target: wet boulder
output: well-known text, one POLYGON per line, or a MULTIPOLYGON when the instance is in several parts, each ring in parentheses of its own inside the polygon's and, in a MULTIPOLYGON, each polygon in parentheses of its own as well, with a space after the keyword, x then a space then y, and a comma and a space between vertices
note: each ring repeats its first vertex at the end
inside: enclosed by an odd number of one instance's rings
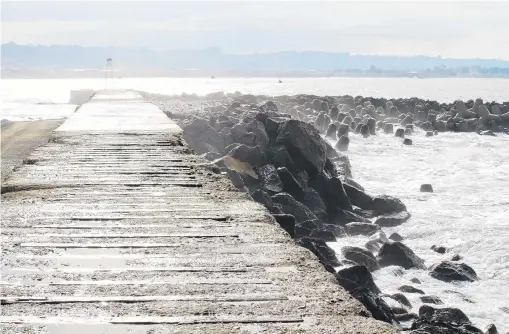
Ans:
POLYGON ((272 201, 282 206, 282 210, 284 213, 293 215, 295 217, 297 224, 308 220, 318 220, 315 214, 311 211, 304 205, 296 200, 291 195, 287 193, 281 192, 271 197, 272 201))
POLYGON ((443 304, 442 300, 438 297, 437 296, 433 296, 427 295, 428 296, 424 296, 420 297, 421 302, 425 303, 426 304, 443 304))
POLYGON ((395 136, 397 137, 404 138, 405 133, 405 129, 401 128, 397 128, 399 129, 396 129, 395 136))
POLYGON ((314 254, 315 254, 322 263, 327 266, 332 267, 340 266, 340 263, 336 256, 334 250, 329 247, 324 240, 320 239, 312 238, 308 238, 304 237, 304 238, 297 239, 297 243, 301 246, 308 249, 314 254))
POLYGON ((412 306, 410 302, 406 296, 404 294, 400 293, 395 293, 391 295, 388 296, 402 305, 406 307, 411 308, 412 306))
POLYGON ((281 167, 277 169, 279 177, 283 184, 283 191, 290 194, 298 200, 302 200, 304 197, 304 189, 302 185, 289 170, 285 167, 281 167))
POLYGON ((349 133, 349 129, 350 129, 348 124, 340 124, 338 128, 337 137, 346 136, 347 138, 349 133))
POLYGON ((267 162, 273 165, 277 168, 281 167, 285 167, 291 170, 297 169, 296 168, 292 158, 286 148, 282 145, 278 145, 269 147, 266 153, 267 162))
POLYGON ((406 207, 401 200, 395 197, 387 195, 381 195, 373 198, 371 210, 373 210, 379 215, 395 212, 406 211, 406 207))
POLYGON ((422 184, 420 187, 420 192, 431 192, 431 193, 433 192, 433 188, 431 184, 422 184))
POLYGON ((283 145, 286 147, 296 165, 306 170, 310 176, 318 174, 323 170, 326 161, 326 148, 323 140, 320 136, 319 132, 310 124, 295 120, 289 120, 280 124, 276 140, 276 144, 283 145))
POLYGON ((376 220, 375 219, 375 224, 376 224, 382 227, 392 227, 400 225, 406 221, 410 218, 410 214, 406 211, 400 211, 402 212, 389 213, 378 216, 376 220))
POLYGON ((307 220, 309 221, 299 222, 301 223, 296 223, 295 228, 295 237, 297 238, 306 237, 310 237, 313 232, 313 231, 318 230, 321 226, 321 224, 317 221, 307 220))
POLYGON ((351 203, 356 206, 360 208, 369 210, 372 206, 373 201, 373 197, 367 194, 363 191, 353 186, 343 182, 343 186, 347 195, 350 200, 351 203))
POLYGON ((325 203, 327 207, 329 213, 333 212, 337 212, 339 209, 344 210, 352 211, 352 205, 346 193, 341 180, 337 177, 329 178, 323 175, 324 174, 319 174, 314 178, 310 180, 309 185, 318 192, 325 203))
POLYGON ((360 129, 360 133, 364 138, 368 138, 370 135, 370 131, 369 127, 365 124, 363 124, 360 129))
POLYGON ((406 145, 412 145, 413 143, 411 139, 407 138, 406 137, 403 141, 403 144, 406 145))
POLYGON ((487 326, 486 327, 484 330, 484 334, 499 334, 499 332, 497 328, 494 324, 491 324, 487 326))
POLYGON ((409 293, 421 294, 425 294, 425 292, 423 290, 415 288, 415 287, 408 285, 403 285, 399 287, 398 290, 402 292, 409 293))
POLYGON ((364 265, 371 272, 379 269, 380 267, 375 257, 372 253, 365 249, 358 247, 348 246, 344 246, 341 250, 343 257, 348 260, 352 261, 360 265, 364 265))
POLYGON ((373 118, 368 118, 366 122, 367 127, 368 126, 370 134, 373 135, 377 134, 376 133, 376 120, 373 118))
POLYGON ((411 333, 422 334, 484 334, 481 330, 473 326, 469 318, 465 314, 464 312, 456 308, 434 308, 428 305, 422 305, 419 310, 419 318, 413 322, 411 329, 415 331, 411 333))
POLYGON ((335 146, 335 148, 339 151, 343 152, 348 150, 348 149, 350 138, 344 135, 340 137, 335 146))
POLYGON ((403 239, 403 238, 399 233, 395 232, 393 233, 387 238, 393 241, 402 241, 403 239))
POLYGON ((463 263, 452 262, 448 261, 443 261, 433 265, 430 269, 430 276, 436 279, 447 282, 458 281, 467 281, 472 282, 478 280, 478 277, 475 271, 469 266, 463 263))
POLYGON ((371 223, 357 222, 351 222, 353 223, 349 223, 344 226, 345 230, 345 231, 348 235, 353 236, 361 235, 368 236, 372 235, 381 230, 379 226, 371 223))
POLYGON ((352 296, 358 300, 365 306, 375 319, 395 324, 397 323, 395 316, 391 309, 380 295, 380 291, 374 282, 371 274, 365 266, 358 265, 348 267, 339 269, 336 274, 336 277, 340 285, 349 292, 352 296))
POLYGON ((383 245, 378 253, 377 259, 379 263, 382 267, 394 265, 396 266, 400 266, 406 269, 414 268, 421 269, 426 269, 423 259, 419 258, 409 247, 400 242, 388 242, 383 245))
POLYGON ((336 140, 338 138, 336 137, 337 131, 337 127, 334 123, 329 125, 326 133, 326 137, 332 140, 336 140))
POLYGON ((446 247, 442 246, 433 245, 431 248, 431 249, 440 254, 442 254, 446 253, 447 249, 446 247))
POLYGON ((314 213, 317 218, 322 222, 327 222, 328 218, 327 209, 325 204, 319 194, 312 188, 307 188, 304 192, 304 194, 302 202, 310 211, 314 213))
POLYGON ((293 238, 295 235, 295 218, 293 215, 285 214, 273 214, 273 216, 278 224, 293 238))
POLYGON ((265 192, 259 189, 257 189, 251 193, 251 198, 252 196, 253 200, 263 205, 270 211, 272 211, 273 205, 273 203, 271 197, 265 192))

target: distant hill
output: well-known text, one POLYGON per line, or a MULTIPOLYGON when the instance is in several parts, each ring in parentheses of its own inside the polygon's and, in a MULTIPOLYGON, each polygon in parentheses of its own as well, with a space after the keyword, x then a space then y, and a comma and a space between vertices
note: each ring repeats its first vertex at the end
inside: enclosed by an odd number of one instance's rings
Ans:
POLYGON ((423 56, 401 56, 357 55, 346 53, 340 53, 309 51, 302 52, 292 51, 284 51, 273 53, 239 55, 222 53, 217 47, 201 50, 159 52, 141 48, 137 49, 102 47, 87 47, 68 45, 37 46, 9 43, 1 45, 2 73, 6 74, 37 69, 41 73, 50 71, 54 73, 66 69, 78 69, 82 74, 89 70, 102 70, 105 66, 105 59, 109 57, 113 58, 115 68, 125 76, 133 73, 150 75, 188 72, 224 74, 260 74, 273 73, 277 74, 302 73, 317 71, 333 75, 353 71, 365 71, 376 74, 419 72, 432 69, 439 72, 443 69, 472 68, 495 68, 505 73, 505 69, 509 69, 509 61, 497 59, 459 59, 423 56))

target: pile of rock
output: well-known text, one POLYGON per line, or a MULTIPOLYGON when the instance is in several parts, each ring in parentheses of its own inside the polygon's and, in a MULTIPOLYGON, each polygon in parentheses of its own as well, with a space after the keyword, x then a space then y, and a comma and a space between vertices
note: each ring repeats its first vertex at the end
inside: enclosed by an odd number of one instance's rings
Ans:
MULTIPOLYGON (((484 104, 482 99, 471 100, 464 102, 459 100, 449 104, 415 98, 391 100, 349 96, 331 97, 325 97, 329 102, 314 102, 302 102, 310 96, 298 96, 286 99, 291 103, 287 111, 295 118, 308 121, 312 120, 319 130, 329 135, 329 131, 342 128, 342 130, 338 135, 341 143, 339 149, 343 148, 348 145, 348 141, 340 138, 350 129, 367 137, 375 134, 376 129, 403 138, 413 133, 415 127, 422 128, 428 137, 436 135, 440 132, 447 131, 477 132, 484 135, 493 135, 495 131, 509 133, 509 101, 502 104, 495 102, 484 104), (330 104, 335 105, 329 109, 330 104)), ((408 145, 412 142, 408 140, 404 143, 408 145)))
MULTIPOLYGON (((184 126, 184 138, 197 153, 203 154, 229 176, 235 186, 251 195, 254 200, 264 205, 274 216, 277 222, 302 246, 312 251, 329 271, 336 273, 334 268, 342 265, 335 253, 326 243, 348 234, 368 234, 374 231, 380 231, 381 226, 393 226, 405 221, 409 216, 403 203, 397 199, 389 196, 370 197, 351 177, 349 159, 335 150, 322 137, 313 124, 292 118, 290 114, 278 113, 276 103, 269 101, 260 105, 244 104, 248 100, 252 103, 252 98, 243 97, 243 102, 235 101, 228 108, 215 109, 203 118, 195 118, 184 126)), ((379 269, 378 261, 368 249, 345 249, 345 257, 355 263, 367 264, 370 270, 379 269)), ((377 307, 390 309, 377 294, 370 294, 377 302, 377 307)), ((386 239, 374 241, 371 246, 376 248, 382 246, 386 239)), ((395 318, 391 315, 379 318, 386 321, 395 322, 395 318)), ((358 297, 364 302, 370 299, 358 297)), ((379 314, 370 306, 373 314, 379 314)))
MULTIPOLYGON (((382 227, 393 227, 403 223, 411 217, 405 206, 399 199, 389 196, 372 196, 351 178, 351 167, 347 156, 339 152, 347 149, 349 132, 357 132, 365 138, 375 134, 380 128, 386 133, 393 133, 392 122, 399 118, 405 127, 404 131, 396 130, 396 135, 400 138, 413 131, 414 121, 406 115, 402 118, 397 106, 387 102, 386 108, 376 107, 368 101, 357 104, 360 100, 349 97, 319 99, 307 96, 285 97, 257 104, 257 96, 239 96, 227 105, 215 106, 199 117, 184 120, 184 138, 196 152, 204 155, 218 169, 226 174, 237 188, 250 194, 254 200, 264 205, 280 225, 298 244, 314 253, 325 268, 335 275, 339 283, 364 305, 376 319, 396 324, 406 322, 415 324, 416 333, 426 333, 421 325, 423 316, 411 313, 411 307, 403 294, 396 297, 383 295, 372 279, 371 272, 387 266, 398 266, 402 270, 414 268, 427 269, 423 260, 402 242, 403 238, 396 233, 388 237, 382 231, 382 227), (340 259, 326 243, 348 235, 363 235, 370 238, 364 247, 342 247, 340 259), (337 139, 336 150, 323 138, 337 139)), ((444 261, 431 267, 430 276, 444 281, 477 280, 474 270, 464 264, 448 261, 444 261)), ((400 291, 407 293, 426 293, 411 286, 401 286, 400 291)), ((441 300, 434 296, 423 296, 423 302, 437 303, 441 300)))

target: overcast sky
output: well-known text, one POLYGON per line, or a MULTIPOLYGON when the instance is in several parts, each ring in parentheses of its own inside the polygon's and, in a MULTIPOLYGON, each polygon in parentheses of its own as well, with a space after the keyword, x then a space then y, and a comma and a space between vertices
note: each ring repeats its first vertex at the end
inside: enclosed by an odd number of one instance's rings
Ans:
POLYGON ((286 50, 309 50, 360 53, 366 54, 415 55, 440 55, 444 57, 471 58, 496 58, 509 59, 509 2, 464 1, 442 2, 381 2, 357 2, 247 1, 188 1, 184 2, 166 1, 4 1, 2 3, 2 42, 15 42, 21 44, 72 44, 88 46, 112 46, 145 47, 157 50, 201 49, 209 47, 220 47, 224 52, 236 53, 268 52, 286 50))

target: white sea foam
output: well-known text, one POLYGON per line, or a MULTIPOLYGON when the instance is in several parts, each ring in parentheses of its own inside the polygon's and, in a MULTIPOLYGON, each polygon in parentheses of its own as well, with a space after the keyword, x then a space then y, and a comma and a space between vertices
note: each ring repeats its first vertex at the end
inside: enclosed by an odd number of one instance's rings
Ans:
MULTIPOLYGON (((412 216, 410 220, 397 227, 384 229, 387 235, 396 231, 405 238, 404 242, 425 260, 427 266, 446 259, 457 253, 464 257, 462 261, 474 268, 480 278, 478 282, 454 284, 442 282, 430 277, 427 270, 406 270, 403 276, 396 276, 392 274, 394 268, 385 268, 373 273, 377 283, 384 293, 394 293, 399 286, 409 284, 423 290, 429 295, 437 295, 443 300, 444 306, 461 308, 480 328, 494 322, 502 333, 509 330, 509 314, 500 309, 509 305, 509 135, 501 135, 496 137, 480 136, 474 133, 442 133, 433 137, 427 137, 419 129, 412 137, 413 146, 402 145, 402 140, 391 135, 381 134, 364 139, 360 135, 352 134, 348 154, 352 164, 354 179, 359 182, 372 194, 389 194, 400 198, 406 205, 412 216), (435 193, 420 193, 419 188, 422 183, 432 183, 435 193), (443 255, 430 250, 431 245, 440 245, 448 247, 450 251, 443 255), (409 281, 414 277, 418 278, 423 284, 413 284, 409 281), (463 296, 445 290, 460 292, 463 296)), ((363 246, 368 237, 343 238, 330 244, 338 253, 341 247, 348 244, 363 246)), ((407 294, 416 312, 421 304, 418 294, 407 294)))

